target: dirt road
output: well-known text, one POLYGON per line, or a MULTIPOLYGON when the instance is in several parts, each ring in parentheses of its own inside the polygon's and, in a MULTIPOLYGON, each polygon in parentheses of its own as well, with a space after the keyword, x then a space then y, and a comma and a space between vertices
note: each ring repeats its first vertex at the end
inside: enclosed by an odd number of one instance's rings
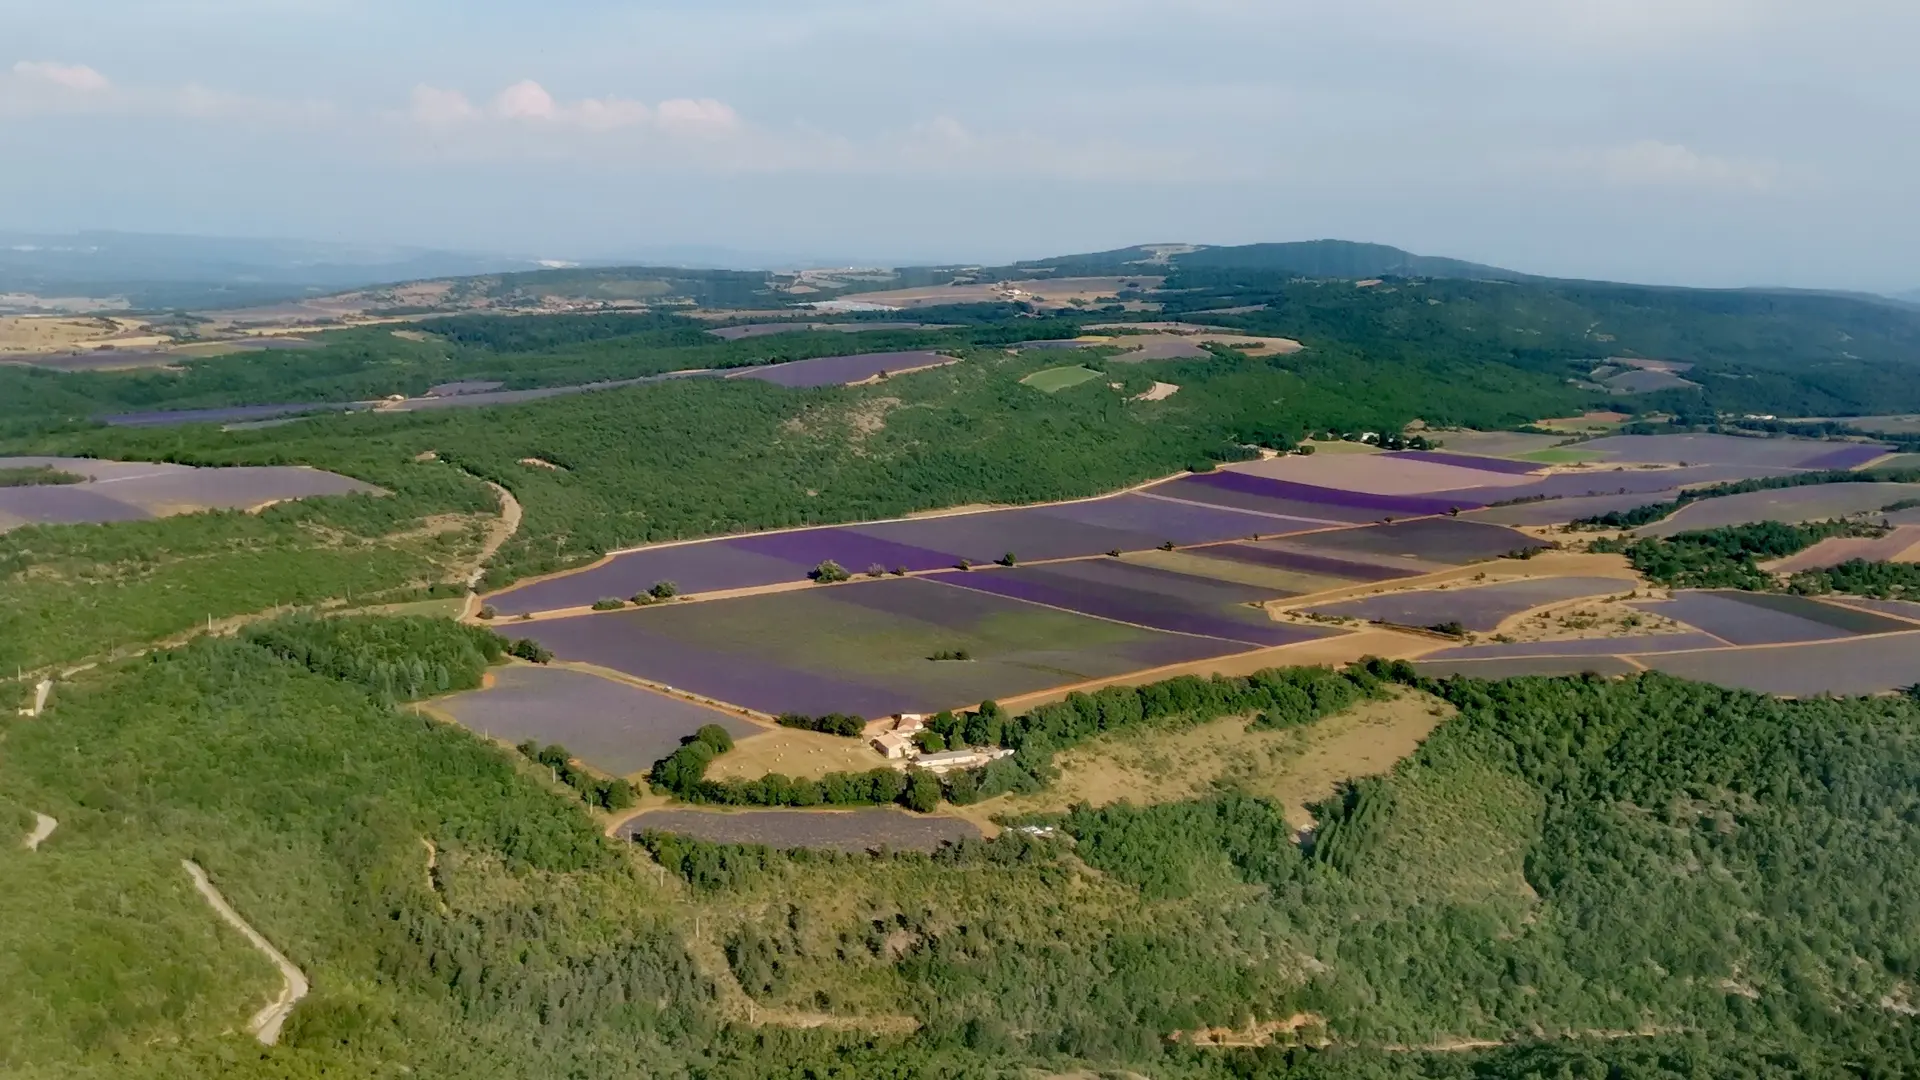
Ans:
POLYGON ((305 975, 238 914, 212 884, 203 869, 191 860, 183 860, 183 866, 194 881, 194 886, 222 918, 244 935, 253 946, 267 956, 279 969, 283 978, 283 986, 280 993, 250 1019, 246 1028, 264 1045, 276 1044, 282 1027, 295 1005, 309 992, 310 986, 305 975))
POLYGON ((36 823, 34 828, 25 839, 25 845, 28 850, 36 850, 54 831, 57 827, 58 823, 56 819, 48 815, 35 812, 36 823))
POLYGON ((523 515, 522 507, 506 488, 491 481, 484 481, 500 501, 501 512, 499 520, 490 528, 468 580, 469 587, 477 588, 485 573, 489 561, 502 545, 516 533, 521 523, 523 515))

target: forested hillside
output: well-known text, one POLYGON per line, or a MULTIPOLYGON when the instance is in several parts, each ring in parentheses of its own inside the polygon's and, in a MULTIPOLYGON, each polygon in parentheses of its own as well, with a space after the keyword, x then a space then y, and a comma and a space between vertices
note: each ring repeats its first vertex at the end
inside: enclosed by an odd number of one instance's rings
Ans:
MULTIPOLYGON (((643 851, 603 839, 576 799, 508 750, 394 708, 346 666, 305 663, 240 639, 160 653, 67 684, 46 717, 0 719, 0 805, 9 821, 50 813, 61 830, 41 850, 0 849, 0 1069, 12 1076, 462 1076, 994 1076, 1024 1067, 1125 1069, 1158 1077, 1604 1076, 1903 1075, 1920 1065, 1905 1010, 1920 944, 1920 767, 1910 738, 1920 707, 1905 700, 1784 702, 1663 678, 1420 683, 1459 710, 1411 760, 1318 806, 1320 829, 1298 844, 1271 804, 1230 791, 1184 803, 1077 810, 1050 820, 1065 838, 1008 837, 931 856, 790 856, 680 841, 658 874, 643 851), (233 1031, 275 978, 189 889, 179 860, 191 857, 315 985, 271 1050, 233 1031), (1172 1033, 1252 1024, 1325 1049, 1206 1050, 1172 1033), (793 1015, 827 1016, 848 1029, 783 1030, 793 1015), (866 1021, 904 1014, 918 1027, 870 1035, 866 1021), (1488 1048, 1449 1055, 1419 1050, 1472 1040, 1488 1048)), ((337 644, 387 662, 456 654, 468 646, 415 629, 364 624, 337 644)))

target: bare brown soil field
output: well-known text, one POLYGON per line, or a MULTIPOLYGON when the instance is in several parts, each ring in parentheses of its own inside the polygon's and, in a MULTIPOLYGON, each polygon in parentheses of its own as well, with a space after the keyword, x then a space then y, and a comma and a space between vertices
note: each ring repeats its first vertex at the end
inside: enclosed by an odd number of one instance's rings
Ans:
POLYGON ((119 347, 143 347, 166 343, 168 338, 144 332, 146 325, 138 320, 104 317, 0 316, 0 355, 55 353, 98 348, 104 345, 119 347))
POLYGON ((1160 401, 1170 397, 1180 389, 1179 385, 1170 383, 1155 381, 1150 389, 1129 399, 1136 401, 1160 401))
POLYGON ((705 775, 713 779, 754 779, 774 773, 805 779, 815 779, 832 772, 865 771, 888 764, 864 739, 830 735, 790 728, 773 727, 738 739, 733 750, 716 758, 705 775))
POLYGON ((1301 830, 1314 824, 1307 806, 1331 795, 1342 780, 1384 772, 1410 753, 1452 712, 1451 708, 1425 695, 1401 692, 1388 700, 1369 702, 1309 726, 1277 731, 1248 731, 1249 717, 1232 717, 1177 732, 1147 731, 1098 738, 1059 755, 1060 778, 1043 793, 992 800, 982 805, 988 814, 1059 812, 1081 802, 1100 806, 1122 801, 1146 805, 1190 799, 1224 786, 1272 799, 1283 807, 1289 824, 1301 830))
POLYGON ((1240 351, 1264 356, 1289 354, 1298 351, 1303 347, 1299 342, 1284 338, 1251 336, 1232 332, 1195 334, 1182 332, 1160 334, 1115 336, 1105 343, 1126 350, 1113 357, 1117 362, 1204 358, 1212 355, 1203 345, 1216 344, 1240 351))
POLYGON ((1013 300, 1033 303, 1046 308, 1068 307, 1076 299, 1088 302, 1116 294, 1130 287, 1142 290, 1158 289, 1164 278, 1153 275, 1138 276, 1041 279, 993 283, 932 286, 852 294, 846 299, 905 308, 947 304, 980 303, 1013 300))
POLYGON ((1491 563, 1477 563, 1386 583, 1360 583, 1336 590, 1274 602, 1267 605, 1270 611, 1283 612, 1302 605, 1326 603, 1407 590, 1426 590, 1449 584, 1471 585, 1492 584, 1531 578, 1562 577, 1610 577, 1622 579, 1623 589, 1634 587, 1637 580, 1622 556, 1581 552, 1548 550, 1524 561, 1501 560, 1491 563))
MULTIPOLYGON (((1578 601, 1514 615, 1503 622, 1491 636, 1494 640, 1526 643, 1611 638, 1640 638, 1656 635, 1678 635, 1690 633, 1691 629, 1659 613, 1635 609, 1619 599, 1609 597, 1578 601)), ((1664 595, 1661 591, 1641 588, 1629 594, 1634 599, 1658 598, 1664 595)), ((1623 582, 1623 587, 1636 583, 1623 582)))
POLYGON ((1591 411, 1576 417, 1554 418, 1537 421, 1535 426, 1555 430, 1562 430, 1572 433, 1609 430, 1623 423, 1630 418, 1627 414, 1609 411, 1591 411))
POLYGON ((1485 432, 1453 429, 1429 431, 1428 435, 1437 440, 1444 451, 1507 458, 1516 458, 1526 454, 1549 450, 1566 441, 1565 436, 1532 434, 1516 432, 1485 432))
POLYGON ((655 830, 692 836, 717 843, 757 844, 780 848, 828 848, 856 853, 878 849, 933 851, 950 843, 980 836, 980 831, 968 822, 949 816, 914 815, 893 808, 724 811, 676 808, 647 811, 629 820, 622 828, 626 835, 655 830))
POLYGON ((1538 476, 1493 472, 1390 455, 1318 454, 1291 455, 1227 465, 1226 470, 1322 487, 1378 495, 1412 495, 1477 488, 1512 487, 1537 482, 1538 476))

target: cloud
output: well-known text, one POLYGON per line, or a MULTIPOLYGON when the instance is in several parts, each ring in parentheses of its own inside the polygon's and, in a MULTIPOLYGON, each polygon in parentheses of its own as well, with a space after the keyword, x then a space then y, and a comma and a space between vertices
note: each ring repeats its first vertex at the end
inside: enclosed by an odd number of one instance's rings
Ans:
POLYGON ((70 65, 46 61, 19 61, 12 66, 13 78, 32 84, 38 84, 84 94, 95 94, 109 91, 112 85, 106 77, 93 68, 83 65, 70 65))
POLYGON ((1634 142, 1540 154, 1510 155, 1506 163, 1526 172, 1544 172, 1599 181, 1613 187, 1642 188, 1766 191, 1776 188, 1784 172, 1778 164, 1768 160, 1716 155, 1698 151, 1684 144, 1645 138, 1634 142))
POLYGON ((696 99, 673 99, 661 102, 657 109, 659 125, 668 130, 686 133, 728 133, 741 127, 741 119, 733 108, 722 102, 709 98, 696 99))
POLYGON ((73 115, 132 116, 154 118, 218 119, 280 125, 314 122, 332 117, 335 111, 327 102, 286 100, 228 93, 194 83, 172 86, 122 86, 91 66, 47 61, 19 61, 0 76, 0 116, 73 115))
POLYGON ((738 126, 738 117, 731 108, 717 101, 664 101, 657 111, 640 101, 613 97, 559 101, 537 81, 523 80, 503 88, 484 108, 476 105, 459 91, 421 85, 414 87, 407 115, 417 123, 441 127, 488 122, 536 127, 569 128, 598 132, 654 124, 669 130, 711 129, 723 118, 725 127, 738 126))
POLYGON ((1641 140, 1630 144, 1606 148, 1597 154, 1597 166, 1609 182, 1624 186, 1683 186, 1764 190, 1772 187, 1778 178, 1778 167, 1769 162, 1703 154, 1681 144, 1650 140, 1641 140))
POLYGON ((408 114, 415 121, 423 124, 436 125, 455 123, 471 119, 476 115, 476 110, 464 95, 456 91, 446 90, 418 84, 412 91, 410 108, 408 114))

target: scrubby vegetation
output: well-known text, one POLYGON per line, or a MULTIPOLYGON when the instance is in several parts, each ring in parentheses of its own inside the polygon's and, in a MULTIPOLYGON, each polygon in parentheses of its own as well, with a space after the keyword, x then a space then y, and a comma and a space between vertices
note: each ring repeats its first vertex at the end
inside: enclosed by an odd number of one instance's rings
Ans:
MULTIPOLYGON (((774 774, 751 780, 709 780, 704 776, 707 764, 732 743, 700 734, 652 768, 654 787, 690 802, 760 806, 880 805, 896 802, 922 812, 933 810, 941 798, 963 805, 1005 793, 1038 790, 1053 778, 1053 754, 1101 734, 1152 725, 1178 729, 1244 713, 1258 727, 1291 727, 1339 711, 1380 690, 1384 679, 1407 675, 1404 668, 1378 665, 1337 672, 1324 668, 1271 669, 1243 678, 1184 676, 1139 687, 1111 686, 1089 694, 1080 692, 1014 717, 990 700, 964 715, 946 711, 929 718, 919 737, 922 750, 968 747, 1003 748, 1015 753, 978 769, 953 771, 937 782, 928 774, 883 767, 861 773, 831 773, 813 780, 774 774)), ((817 718, 783 716, 779 722, 797 727, 819 722, 817 718)))
MULTIPOLYGON (((1625 537, 1596 539, 1589 546, 1592 551, 1624 554, 1634 568, 1656 584, 1673 588, 1730 588, 1763 592, 1778 587, 1781 579, 1758 564, 1792 555, 1830 537, 1881 535, 1881 528, 1842 520, 1806 524, 1763 522, 1676 534, 1672 537, 1646 538, 1625 537)), ((1865 580, 1857 573, 1837 577, 1836 581, 1865 580)))
POLYGON ((41 466, 9 467, 0 468, 0 488, 75 484, 85 482, 88 477, 43 465, 41 466))
POLYGON ((246 633, 246 639, 276 655, 302 665, 319 674, 364 685, 382 700, 404 701, 480 687, 485 668, 504 659, 508 643, 493 631, 429 617, 334 617, 295 616, 252 627, 246 633))

